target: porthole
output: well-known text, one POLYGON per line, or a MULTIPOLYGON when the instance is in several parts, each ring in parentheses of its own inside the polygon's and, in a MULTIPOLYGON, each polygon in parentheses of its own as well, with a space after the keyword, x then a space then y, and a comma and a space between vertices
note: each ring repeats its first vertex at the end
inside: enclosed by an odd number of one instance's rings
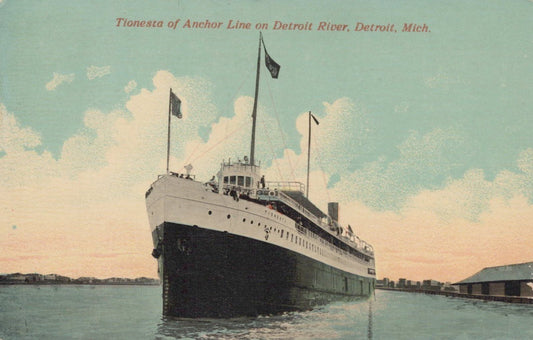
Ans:
POLYGON ((227 219, 230 219, 231 215, 228 214, 227 217, 227 219))
POLYGON ((253 220, 251 220, 250 224, 253 224, 253 220))
POLYGON ((211 215, 212 213, 212 211, 208 211, 208 214, 211 215))
POLYGON ((246 218, 243 218, 243 222, 247 221, 246 220, 246 218))
POLYGON ((258 226, 261 226, 261 223, 259 221, 258 226))

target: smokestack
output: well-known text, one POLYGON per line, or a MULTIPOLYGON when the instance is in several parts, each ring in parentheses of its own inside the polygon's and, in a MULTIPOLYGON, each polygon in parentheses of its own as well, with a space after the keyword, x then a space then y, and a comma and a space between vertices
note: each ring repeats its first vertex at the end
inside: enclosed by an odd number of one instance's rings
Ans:
POLYGON ((338 222, 339 216, 339 206, 338 202, 329 202, 328 205, 328 214, 334 221, 338 222))

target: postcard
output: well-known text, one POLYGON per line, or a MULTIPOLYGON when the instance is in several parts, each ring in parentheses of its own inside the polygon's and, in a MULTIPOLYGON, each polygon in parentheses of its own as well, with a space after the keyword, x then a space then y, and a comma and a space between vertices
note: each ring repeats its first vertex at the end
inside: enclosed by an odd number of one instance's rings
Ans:
MULTIPOLYGON (((47 2, 0 0, 0 274, 35 274, 34 282, 60 277, 81 282, 162 282, 153 289, 158 313, 181 316, 179 309, 213 310, 225 303, 238 305, 237 294, 247 301, 269 301, 270 310, 248 305, 242 310, 277 314, 291 300, 291 312, 332 300, 326 294, 371 296, 378 282, 436 283, 451 286, 489 267, 527 264, 533 261, 533 147, 532 90, 532 2, 428 1, 239 1, 53 1, 47 2), (306 291, 297 300, 295 286, 306 291)), ((504 295, 533 296, 533 270, 530 265, 508 280, 521 280, 515 288, 494 287, 504 295)), ((0 337, 12 338, 26 334, 23 326, 10 333, 5 323, 0 337)), ((337 338, 350 338, 347 330, 337 338)))

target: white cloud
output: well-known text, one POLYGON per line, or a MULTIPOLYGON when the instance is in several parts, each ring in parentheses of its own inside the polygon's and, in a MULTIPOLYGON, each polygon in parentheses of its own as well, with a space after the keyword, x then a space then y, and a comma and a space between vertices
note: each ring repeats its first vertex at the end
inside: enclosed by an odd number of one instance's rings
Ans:
MULTIPOLYGON (((9 231, 0 241, 3 252, 0 262, 4 271, 27 271, 45 270, 74 276, 87 274, 84 268, 91 267, 95 276, 134 275, 156 275, 156 264, 150 256, 151 244, 144 202, 144 192, 152 181, 165 170, 169 87, 182 99, 183 119, 172 118, 172 148, 171 169, 180 172, 187 163, 192 163, 198 179, 207 180, 218 171, 221 159, 248 156, 249 148, 252 98, 238 97, 234 104, 234 113, 222 118, 212 103, 209 82, 194 78, 176 78, 168 72, 160 71, 154 77, 154 90, 141 89, 127 101, 125 109, 105 112, 94 109, 85 111, 84 128, 64 142, 60 158, 54 159, 48 152, 38 153, 34 149, 41 144, 39 134, 17 122, 14 115, 1 106, 0 161, 0 225, 9 226, 9 231), (93 257, 95 253, 109 254, 108 258, 93 257), (205 138, 201 138, 200 130, 209 132, 205 138), (22 256, 33 256, 35 260, 24 260, 22 256)), ((321 124, 312 131, 318 142, 312 149, 321 153, 322 165, 313 155, 310 198, 324 209, 327 201, 340 201, 342 222, 351 224, 360 236, 373 244, 377 252, 379 275, 413 277, 416 273, 437 279, 460 279, 486 265, 523 260, 533 240, 525 231, 533 228, 533 207, 529 201, 533 195, 533 149, 525 149, 517 158, 518 171, 500 171, 492 181, 485 178, 483 171, 472 169, 458 179, 448 179, 438 188, 414 184, 429 183, 448 174, 453 165, 448 155, 465 146, 461 135, 452 129, 436 129, 424 135, 414 131, 398 148, 398 158, 390 162, 380 158, 351 171, 343 158, 347 150, 354 150, 354 158, 361 143, 372 134, 364 108, 345 97, 325 105, 325 115, 317 114, 321 124), (339 174, 341 180, 329 190, 325 187, 333 174, 339 174), (450 278, 444 273, 453 273, 456 277, 450 278)), ((283 148, 282 137, 272 131, 277 122, 264 108, 259 107, 257 154, 268 179, 298 180, 304 183, 307 158, 307 113, 302 113, 295 123, 301 136, 300 151, 285 149, 280 157, 275 156, 283 148)))
POLYGON ((87 77, 90 81, 96 78, 100 78, 106 75, 111 73, 111 66, 104 66, 100 67, 92 65, 92 66, 87 67, 87 77))
POLYGON ((517 161, 523 170, 518 173, 507 170, 500 171, 492 181, 485 179, 484 172, 480 169, 472 169, 466 172, 462 178, 449 181, 442 189, 432 190, 423 190, 417 195, 410 198, 405 205, 405 209, 412 210, 422 210, 430 211, 443 220, 448 221, 459 218, 471 221, 478 221, 485 212, 489 211, 494 200, 500 200, 506 204, 517 197, 522 197, 528 200, 533 200, 533 173, 527 170, 533 168, 533 158, 530 157, 533 149, 529 148, 521 153, 517 161))
MULTIPOLYGON (((320 122, 319 126, 313 126, 311 151, 315 166, 321 167, 322 170, 332 174, 336 173, 345 174, 349 173, 353 164, 357 163, 361 155, 368 152, 370 143, 366 143, 373 136, 374 130, 365 107, 361 103, 357 103, 348 98, 340 98, 331 103, 323 102, 325 115, 317 115, 320 122)), ((306 151, 308 138, 308 117, 306 112, 298 117, 297 124, 298 131, 302 136, 300 144, 300 149, 306 151)))
POLYGON ((39 153, 32 149, 40 144, 39 135, 31 129, 21 127, 4 106, 0 107, 2 118, 1 148, 4 153, 0 158, 0 225, 18 226, 0 239, 0 247, 3 251, 0 266, 6 271, 30 271, 43 270, 60 272, 74 276, 83 274, 86 267, 95 264, 95 276, 129 275, 155 275, 155 265, 148 255, 151 247, 144 203, 144 192, 159 173, 164 172, 166 149, 166 120, 168 112, 168 88, 172 87, 182 98, 184 119, 173 122, 173 150, 178 157, 183 154, 184 146, 198 137, 198 127, 214 121, 216 111, 205 94, 208 87, 204 81, 190 78, 177 79, 165 72, 159 72, 154 78, 155 89, 151 91, 143 90, 137 95, 131 97, 127 104, 128 111, 117 110, 107 113, 96 110, 87 110, 84 120, 85 128, 64 143, 60 157, 56 160, 47 152, 39 153), (87 255, 94 252, 117 253, 113 259, 91 259, 87 255), (20 259, 30 249, 37 262, 20 259), (134 253, 130 257, 117 254, 134 253))
POLYGON ((458 281, 467 277, 484 267, 530 261, 533 238, 529 232, 533 226, 533 206, 521 195, 509 200, 490 198, 488 208, 479 217, 477 221, 467 220, 458 216, 445 222, 432 209, 434 205, 430 197, 422 196, 416 199, 422 204, 402 212, 376 211, 356 200, 342 205, 340 211, 342 222, 351 224, 356 233, 373 245, 376 252, 378 275, 394 278, 405 277, 416 280, 431 279, 446 281, 458 281), (425 198, 427 204, 422 206, 425 198))
MULTIPOLYGON (((222 158, 248 155, 251 97, 240 97, 235 102, 235 115, 217 119, 218 114, 210 98, 210 84, 201 79, 187 78, 176 78, 168 72, 160 71, 154 77, 154 90, 142 89, 125 104, 127 109, 104 112, 94 109, 85 112, 84 128, 64 142, 60 157, 56 160, 47 152, 39 153, 32 149, 40 144, 39 134, 28 128, 22 128, 2 105, 2 150, 5 154, 0 159, 0 225, 18 226, 5 238, 0 238, 0 248, 5 249, 0 266, 6 271, 35 271, 45 267, 47 272, 59 272, 75 276, 84 274, 86 266, 94 267, 93 275, 156 275, 156 267, 149 255, 151 247, 143 194, 157 175, 164 172, 167 140, 168 92, 170 88, 182 98, 183 119, 172 118, 171 153, 171 170, 183 172, 183 166, 191 161, 197 178, 207 180, 217 172, 222 158), (88 253, 112 253, 106 265, 103 259, 94 259, 88 253), (21 250, 27 251, 30 246, 34 262, 21 260, 21 250), (200 129, 211 131, 206 141, 200 137, 200 129), (135 254, 129 257, 119 254, 135 254)), ((259 106, 259 126, 272 126, 275 122, 259 106)), ((258 154, 267 154, 267 142, 258 145, 258 154)), ((276 147, 277 137, 271 136, 276 147)), ((258 134, 266 134, 264 127, 258 134)))
POLYGON ((9 113, 4 105, 0 103, 0 151, 3 151, 7 153, 18 152, 23 152, 27 148, 31 149, 41 144, 40 136, 30 128, 21 128, 18 123, 15 117, 12 113, 9 113))
POLYGON ((134 80, 130 80, 126 86, 125 85, 124 91, 127 93, 129 93, 133 91, 137 86, 137 82, 134 80))
MULTIPOLYGON (((525 231, 533 229, 533 170, 533 149, 529 148, 521 152, 517 160, 519 172, 504 170, 497 174, 493 180, 486 179, 481 169, 470 169, 459 179, 445 179, 453 170, 457 170, 462 165, 449 162, 458 154, 468 158, 469 151, 463 136, 452 128, 435 130, 422 135, 414 130, 398 147, 399 157, 387 163, 383 157, 367 163, 352 172, 342 169, 340 179, 332 189, 325 188, 332 172, 321 170, 311 172, 310 199, 325 211, 327 201, 340 201, 340 222, 351 225, 361 237, 373 244, 377 254, 378 276, 387 275, 393 278, 406 277, 420 280, 429 278, 457 281, 484 267, 489 266, 528 261, 530 256, 530 247, 533 237, 525 231), (441 177, 443 183, 437 188, 432 188, 441 177)), ((296 179, 305 183, 305 175, 307 132, 307 112, 297 118, 297 128, 301 135, 301 154, 286 149, 283 157, 274 161, 272 167, 265 170, 269 177, 277 177, 279 172, 287 174, 294 170, 296 179)), ((340 123, 346 120, 339 112, 351 107, 349 100, 344 102, 336 102, 340 110, 332 110, 320 119, 320 131, 323 121, 331 124, 327 133, 333 139, 329 146, 338 151, 337 157, 346 153, 340 142, 350 137, 341 136, 348 128, 340 123)))
POLYGON ((65 82, 70 83, 74 80, 75 76, 74 74, 68 74, 66 75, 53 72, 53 79, 46 84, 45 88, 49 91, 55 90, 59 85, 65 82))
POLYGON ((533 175, 533 148, 528 148, 528 149, 521 152, 518 159, 517 164, 519 168, 522 172, 526 174, 533 175))
POLYGON ((423 135, 411 130, 410 136, 398 146, 398 157, 390 161, 380 156, 374 161, 366 163, 352 172, 342 173, 341 179, 335 186, 342 196, 342 200, 347 200, 351 197, 355 197, 371 207, 383 210, 398 210, 404 205, 407 198, 426 188, 434 187, 436 183, 443 183, 449 174, 454 170, 460 169, 461 164, 452 163, 449 159, 460 159, 467 156, 468 148, 460 134, 453 129, 436 129, 423 135))

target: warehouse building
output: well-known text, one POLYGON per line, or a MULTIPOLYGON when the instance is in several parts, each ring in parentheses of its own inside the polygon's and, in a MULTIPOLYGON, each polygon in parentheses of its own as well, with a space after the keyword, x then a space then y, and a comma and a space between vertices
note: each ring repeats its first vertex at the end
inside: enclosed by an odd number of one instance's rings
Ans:
POLYGON ((460 293, 472 295, 507 296, 533 297, 533 261, 528 263, 516 264, 485 268, 479 272, 455 284, 459 286, 460 293))

